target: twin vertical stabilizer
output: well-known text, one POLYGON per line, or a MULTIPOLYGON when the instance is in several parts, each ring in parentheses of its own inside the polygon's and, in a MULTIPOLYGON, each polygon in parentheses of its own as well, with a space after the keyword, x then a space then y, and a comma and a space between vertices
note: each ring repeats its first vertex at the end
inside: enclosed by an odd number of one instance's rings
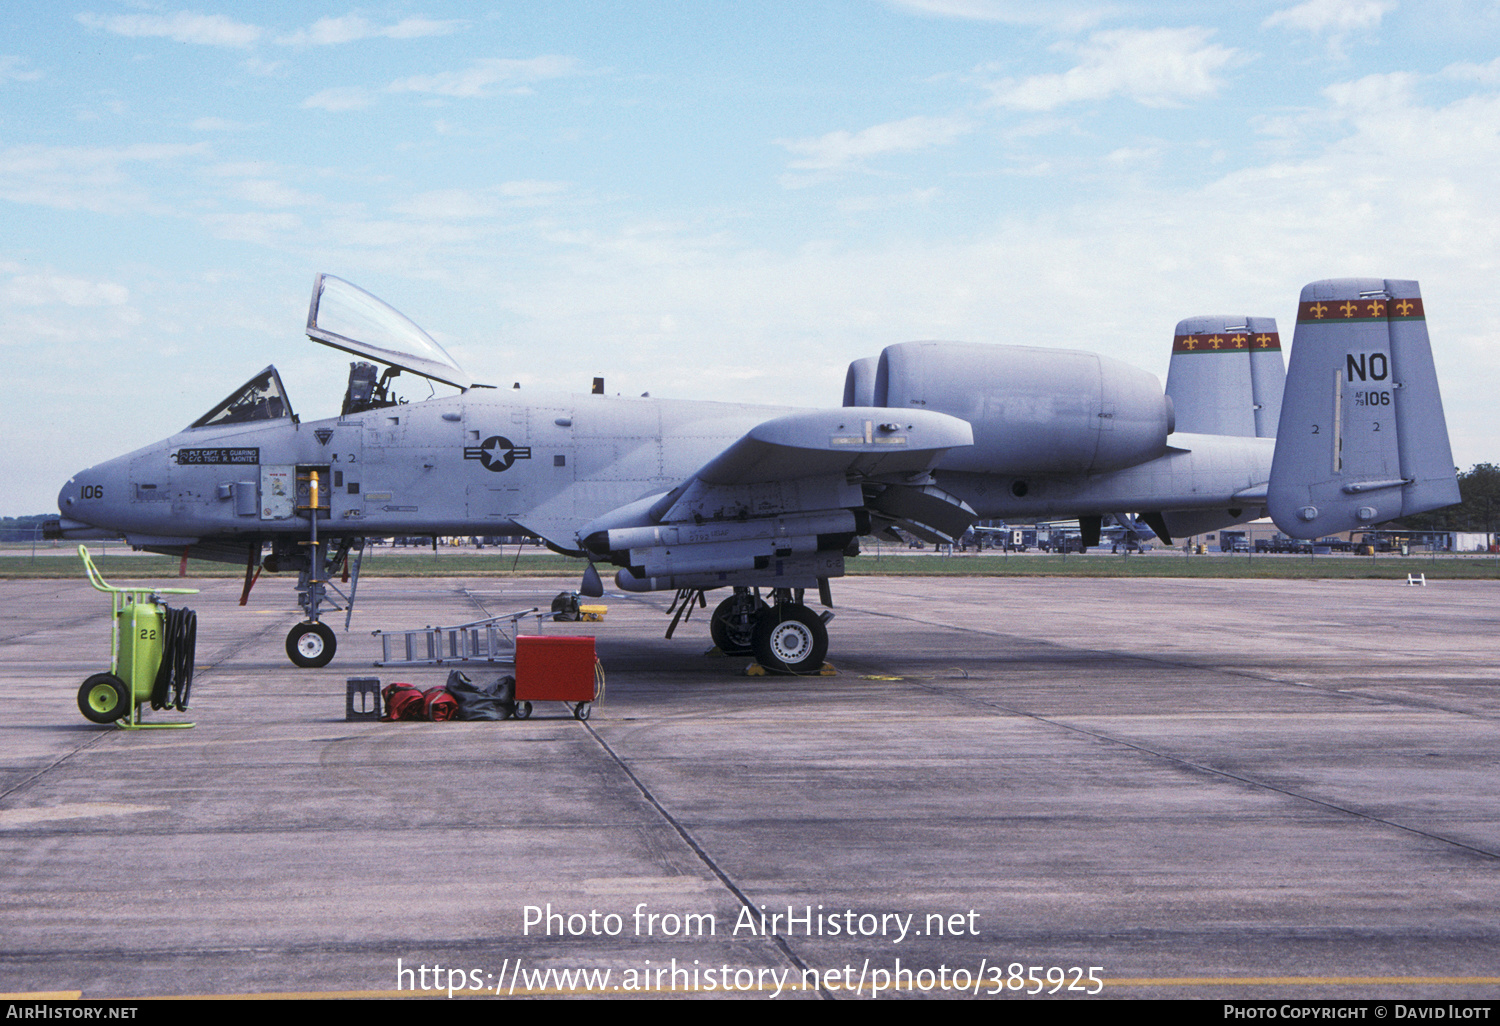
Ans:
POLYGON ((1282 350, 1274 318, 1214 316, 1189 318, 1177 323, 1165 392, 1173 402, 1177 432, 1246 437, 1274 437, 1279 419, 1285 374, 1282 350))
POLYGON ((1302 289, 1268 492, 1268 510, 1280 529, 1293 537, 1310 538, 1358 528, 1457 503, 1460 497, 1417 281, 1339 278, 1313 283, 1302 289))

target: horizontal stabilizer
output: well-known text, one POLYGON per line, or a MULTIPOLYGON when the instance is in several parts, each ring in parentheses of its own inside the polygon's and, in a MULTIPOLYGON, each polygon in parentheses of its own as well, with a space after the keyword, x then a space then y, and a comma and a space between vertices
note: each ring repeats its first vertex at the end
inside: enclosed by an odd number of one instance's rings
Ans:
POLYGON ((1457 503, 1460 498, 1418 284, 1411 280, 1341 279, 1312 283, 1302 291, 1268 494, 1268 508, 1279 528, 1292 537, 1311 538, 1362 527, 1457 503))

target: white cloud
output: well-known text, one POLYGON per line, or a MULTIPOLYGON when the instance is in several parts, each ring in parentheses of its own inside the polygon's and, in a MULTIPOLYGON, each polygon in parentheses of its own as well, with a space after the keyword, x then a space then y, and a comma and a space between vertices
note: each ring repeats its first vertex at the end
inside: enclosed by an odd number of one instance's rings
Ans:
POLYGON ((279 74, 283 68, 287 66, 287 61, 268 61, 252 54, 244 62, 243 66, 252 74, 262 77, 270 77, 279 74))
POLYGON ((273 180, 265 179, 249 179, 236 183, 231 189, 231 195, 259 206, 276 208, 280 207, 311 206, 319 203, 317 198, 273 180))
POLYGON ((60 304, 73 307, 118 306, 129 302, 129 290, 121 285, 56 274, 16 275, 0 287, 0 303, 17 306, 39 306, 60 304))
POLYGON ((1092 2, 1088 0, 885 0, 893 8, 925 16, 968 20, 1051 27, 1063 32, 1079 31, 1094 25, 1118 9, 1117 4, 1092 2))
POLYGON ((30 144, 0 150, 0 198, 14 202, 72 210, 81 209, 107 213, 153 209, 147 194, 130 180, 125 169, 131 164, 161 164, 209 153, 206 143, 191 144, 138 144, 121 147, 59 147, 30 144))
POLYGON ((1378 114, 1385 109, 1410 107, 1413 101, 1413 92, 1418 82, 1418 75, 1402 72, 1368 75, 1356 80, 1330 85, 1322 92, 1333 104, 1333 113, 1337 115, 1366 114, 1378 114))
POLYGON ((1362 29, 1373 29, 1378 27, 1384 15, 1396 7, 1394 0, 1306 0, 1306 2, 1273 13, 1262 22, 1265 27, 1283 26, 1316 34, 1331 31, 1339 33, 1362 29))
POLYGON ((1067 72, 1004 81, 993 85, 993 104, 1018 110, 1047 111, 1072 103, 1102 100, 1119 95, 1151 107, 1172 106, 1213 95, 1225 84, 1218 75, 1241 58, 1236 50, 1208 43, 1213 30, 1193 27, 1177 29, 1125 29, 1096 32, 1084 44, 1058 44, 1057 50, 1076 51, 1080 62, 1067 72))
POLYGON ((1280 27, 1307 32, 1314 35, 1328 35, 1327 48, 1330 57, 1341 58, 1345 56, 1349 36, 1356 32, 1372 33, 1379 27, 1384 15, 1396 7, 1394 0, 1306 0, 1306 2, 1275 12, 1264 20, 1263 27, 1280 27))
POLYGON ((259 27, 235 21, 222 15, 206 15, 193 12, 184 11, 169 15, 134 14, 106 16, 90 13, 80 13, 75 17, 84 26, 131 38, 167 38, 183 43, 243 48, 253 45, 263 33, 259 27))
POLYGON ((1492 86, 1500 84, 1500 57, 1486 64, 1475 64, 1466 62, 1453 64, 1443 69, 1442 75, 1447 78, 1463 81, 1472 81, 1492 86))
POLYGON ((564 183, 540 180, 516 180, 503 183, 499 186, 499 191, 502 196, 517 202, 537 201, 564 192, 567 187, 564 183))
POLYGON ((217 117, 202 117, 194 120, 190 126, 194 131, 217 132, 237 132, 253 127, 248 124, 217 117))
POLYGON ((972 125, 964 119, 919 116, 880 124, 855 132, 840 130, 816 138, 776 140, 779 144, 798 157, 789 166, 805 170, 836 170, 859 164, 870 158, 895 153, 911 152, 949 143, 973 130, 972 125))
POLYGON ((392 25, 378 26, 356 13, 340 17, 323 17, 309 27, 278 38, 277 43, 296 46, 334 45, 372 38, 407 39, 450 34, 467 24, 459 20, 436 21, 418 16, 404 19, 392 25))
POLYGON ((508 209, 543 206, 567 190, 564 183, 532 180, 516 180, 502 183, 488 189, 445 189, 420 193, 394 206, 393 211, 413 218, 443 221, 454 221, 493 217, 508 209))
POLYGON ((497 87, 521 88, 528 83, 577 73, 579 64, 575 58, 550 55, 527 59, 490 58, 475 61, 466 70, 414 76, 392 82, 386 89, 391 92, 412 92, 465 98, 490 96, 497 87))
POLYGON ((373 98, 367 89, 356 86, 327 88, 305 99, 300 106, 304 108, 315 108, 335 112, 363 109, 369 107, 373 103, 373 98))
POLYGON ((294 214, 284 213, 251 212, 247 213, 207 215, 201 219, 217 238, 274 246, 287 241, 288 237, 303 230, 303 221, 294 214))
POLYGON ((42 78, 42 72, 35 70, 28 70, 23 67, 27 62, 25 58, 12 55, 0 55, 0 82, 7 81, 33 81, 42 78))

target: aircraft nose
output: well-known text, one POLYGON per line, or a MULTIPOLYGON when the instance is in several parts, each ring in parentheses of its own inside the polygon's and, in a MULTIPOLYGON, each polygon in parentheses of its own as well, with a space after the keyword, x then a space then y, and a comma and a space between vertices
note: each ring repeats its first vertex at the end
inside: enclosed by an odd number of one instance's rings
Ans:
POLYGON ((127 468, 123 460, 114 460, 82 470, 72 476, 58 493, 58 510, 66 518, 95 526, 111 526, 106 523, 124 500, 128 489, 127 468))
POLYGON ((86 523, 92 523, 90 516, 94 504, 88 500, 96 498, 103 489, 92 480, 92 475, 86 470, 72 476, 58 494, 57 505, 60 512, 67 518, 86 523))
POLYGON ((78 480, 78 475, 74 475, 67 482, 60 491, 57 498, 57 509, 66 516, 72 516, 80 498, 78 480))

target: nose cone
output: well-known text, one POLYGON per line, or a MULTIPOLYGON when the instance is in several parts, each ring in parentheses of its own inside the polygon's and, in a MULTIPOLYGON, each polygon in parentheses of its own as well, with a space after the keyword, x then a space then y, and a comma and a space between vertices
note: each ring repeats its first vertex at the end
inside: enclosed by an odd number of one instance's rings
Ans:
POLYGON ((129 475, 128 457, 110 461, 78 472, 63 486, 58 495, 58 509, 64 518, 97 527, 122 528, 127 525, 116 522, 121 514, 128 509, 129 475))
POLYGON ((57 506, 59 511, 64 517, 77 520, 82 507, 81 480, 90 472, 86 470, 72 476, 59 492, 57 499, 57 506))

